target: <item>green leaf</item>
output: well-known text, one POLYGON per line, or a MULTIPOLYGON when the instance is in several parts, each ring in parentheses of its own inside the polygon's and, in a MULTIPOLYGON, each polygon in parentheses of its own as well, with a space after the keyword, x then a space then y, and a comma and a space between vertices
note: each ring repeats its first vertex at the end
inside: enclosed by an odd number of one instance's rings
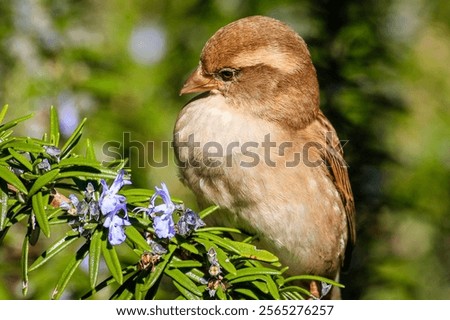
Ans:
POLYGON ((8 138, 13 134, 13 130, 1 131, 0 129, 0 141, 4 141, 2 142, 0 142, 0 149, 4 149, 6 144, 11 140, 15 138, 8 138))
POLYGON ((124 196, 128 198, 130 196, 142 196, 150 198, 155 192, 151 190, 142 188, 132 188, 121 191, 121 192, 124 196))
POLYGON ((251 268, 245 268, 237 270, 236 274, 229 274, 225 277, 228 281, 232 281, 238 278, 242 277, 260 275, 279 275, 282 273, 278 270, 269 268, 263 268, 265 267, 259 268, 253 268, 249 267, 251 268))
POLYGON ((36 180, 32 186, 29 191, 29 196, 33 195, 37 192, 43 187, 49 183, 54 181, 55 177, 59 174, 60 169, 54 169, 49 171, 42 175, 38 178, 36 180))
POLYGON ((4 166, 0 166, 0 177, 8 183, 15 187, 20 191, 25 194, 29 193, 27 189, 24 185, 20 179, 12 172, 8 168, 4 166))
POLYGON ((195 231, 198 233, 204 232, 221 233, 227 232, 230 233, 242 234, 242 232, 240 229, 227 227, 202 227, 195 231))
POLYGON ((8 221, 7 217, 8 211, 8 195, 0 187, 0 231, 4 230, 5 227, 8 221))
POLYGON ((90 239, 89 254, 89 276, 91 288, 95 288, 97 281, 99 269, 100 261, 101 250, 102 239, 101 241, 102 234, 99 230, 95 230, 90 239))
POLYGON ((87 119, 85 118, 84 118, 68 139, 64 145, 61 150, 61 160, 69 155, 71 150, 75 147, 81 137, 82 133, 82 130, 87 119))
POLYGON ((214 246, 213 246, 215 249, 217 254, 217 258, 221 267, 222 267, 228 272, 231 274, 236 274, 237 271, 236 270, 235 266, 230 262, 229 257, 223 250, 218 247, 214 246))
POLYGON ((125 229, 125 233, 128 239, 129 239, 133 242, 144 251, 149 251, 151 250, 150 246, 141 234, 135 227, 131 225, 132 226, 127 226, 125 229))
POLYGON ((58 146, 59 144, 60 133, 59 130, 59 119, 58 115, 57 110, 54 106, 51 106, 50 111, 50 143, 54 145, 54 146, 58 146))
POLYGON ((82 157, 77 157, 73 156, 73 157, 66 158, 61 160, 58 164, 53 165, 53 168, 64 168, 73 166, 86 167, 90 167, 97 170, 105 170, 103 171, 117 174, 116 173, 115 171, 102 167, 97 161, 82 157))
POLYGON ((38 221, 39 226, 46 237, 50 237, 50 228, 47 216, 45 209, 44 198, 42 192, 38 192, 31 198, 33 211, 36 217, 37 223, 38 221))
POLYGON ((267 276, 266 275, 265 279, 269 292, 275 300, 280 300, 281 297, 280 296, 279 289, 277 285, 272 278, 273 277, 267 276))
POLYGON ((92 173, 84 171, 70 171, 60 172, 59 176, 58 177, 59 179, 70 178, 82 178, 82 177, 86 179, 115 179, 117 175, 118 174, 112 171, 111 170, 111 174, 106 168, 104 173, 92 173))
POLYGON ((337 282, 324 277, 312 275, 300 275, 296 276, 293 276, 285 279, 284 283, 293 282, 291 281, 296 281, 311 280, 324 282, 341 288, 345 288, 345 286, 344 285, 337 282))
MULTIPOLYGON (((145 214, 143 218, 136 216, 130 218, 131 223, 133 226, 137 226, 142 228, 148 231, 150 230, 154 230, 149 226, 151 219, 145 214)), ((127 201, 128 203, 128 199, 127 197, 127 201)))
POLYGON ((34 153, 39 154, 37 153, 42 153, 44 152, 44 148, 38 145, 31 143, 31 142, 27 140, 29 139, 16 141, 15 142, 16 138, 14 138, 9 141, 2 147, 7 148, 11 148, 17 151, 27 152, 34 153))
POLYGON ((262 292, 262 293, 267 294, 269 293, 269 289, 267 284, 264 280, 262 281, 261 281, 256 280, 251 282, 252 286, 253 285, 262 292))
POLYGON ((207 240, 199 238, 195 240, 204 246, 206 251, 207 251, 212 247, 215 249, 220 266, 224 268, 225 270, 231 274, 236 274, 236 269, 234 265, 229 261, 229 258, 226 253, 212 242, 207 240))
POLYGON ((4 121, 3 120, 5 116, 8 109, 8 105, 4 105, 2 108, 2 110, 0 112, 0 123, 4 121))
POLYGON ((121 190, 121 194, 125 196, 127 199, 127 203, 133 204, 140 203, 145 203, 145 205, 147 205, 151 197, 154 193, 154 191, 147 189, 136 188, 132 188, 132 189, 121 190))
POLYGON ((198 296, 202 296, 202 292, 198 289, 196 284, 188 277, 182 272, 180 270, 176 269, 166 269, 164 273, 175 281, 194 295, 198 296))
POLYGON ((41 266, 46 263, 57 254, 63 250, 79 238, 78 236, 70 236, 66 235, 52 245, 37 258, 29 268, 29 272, 33 271, 40 267, 41 266))
POLYGON ((229 243, 233 245, 236 250, 238 251, 241 256, 261 261, 273 263, 279 261, 278 257, 273 254, 270 252, 265 250, 257 249, 254 245, 247 243, 240 242, 227 239, 224 239, 224 241, 229 243))
POLYGON ((26 296, 28 289, 28 267, 29 247, 29 236, 27 235, 24 239, 22 247, 21 261, 22 279, 22 293, 25 297, 26 296))
POLYGON ((118 257, 114 246, 111 246, 107 239, 106 235, 108 235, 104 232, 102 234, 106 236, 102 238, 102 253, 106 264, 112 275, 119 284, 123 284, 123 276, 119 258, 118 257))
POLYGON ((201 294, 200 296, 195 294, 191 291, 190 290, 185 288, 183 285, 178 283, 179 282, 174 281, 174 285, 181 294, 188 300, 201 300, 201 294))
MULTIPOLYGON (((241 284, 247 288, 249 283, 256 288, 264 294, 271 294, 271 291, 273 291, 272 297, 279 298, 278 290, 278 286, 274 282, 271 277, 265 274, 254 274, 250 275, 246 275, 241 277, 233 278, 227 282, 232 285, 232 288, 238 288, 241 284)), ((228 275, 224 278, 228 279, 228 275)), ((261 297, 257 298, 261 300, 261 297)))
POLYGON ((245 288, 236 288, 232 291, 239 293, 248 297, 255 300, 259 300, 260 299, 252 290, 245 288))
POLYGON ((190 252, 195 254, 199 254, 200 253, 196 246, 188 243, 186 242, 184 242, 180 244, 180 248, 181 247, 186 250, 190 252))
MULTIPOLYGON (((29 237, 29 240, 30 244, 34 246, 38 241, 40 234, 40 230, 41 230, 38 224, 36 224, 30 227, 31 229, 29 237)), ((34 224, 34 222, 29 222, 30 224, 34 224)), ((32 220, 31 217, 30 220, 32 220)))
POLYGON ((190 279, 202 285, 206 285, 205 284, 204 282, 206 281, 205 276, 205 274, 201 271, 198 269, 194 268, 184 274, 190 278, 190 279))
POLYGON ((68 283, 76 270, 83 260, 87 255, 89 251, 89 246, 86 242, 76 253, 76 254, 71 256, 71 257, 67 263, 67 266, 63 272, 54 290, 52 295, 52 299, 59 299, 63 293, 68 283))
POLYGON ((194 260, 178 260, 172 259, 171 263, 168 265, 172 268, 180 269, 181 268, 191 268, 202 267, 203 265, 200 261, 194 260))
POLYGON ((30 171, 33 171, 33 167, 29 160, 21 154, 17 152, 12 148, 8 148, 9 153, 20 163, 26 168, 30 171))
MULTIPOLYGON (((239 283, 245 283, 245 284, 249 283, 260 282, 265 283, 266 281, 266 275, 256 274, 258 275, 249 275, 231 279, 232 280, 228 280, 229 283, 235 285, 239 283)), ((268 285, 264 285, 265 289, 261 291, 265 292, 263 293, 267 293, 269 292, 267 286, 268 285)), ((227 279, 229 278, 227 277, 226 277, 227 279)))
POLYGON ((135 272, 132 276, 127 279, 113 294, 110 298, 110 300, 130 300, 136 297, 135 295, 137 284, 139 280, 139 272, 135 272))
POLYGON ((144 284, 142 280, 142 276, 141 275, 137 277, 136 276, 135 284, 134 299, 137 300, 144 300, 147 292, 142 290, 144 284))
POLYGON ((203 219, 205 218, 210 214, 219 209, 219 206, 213 206, 209 207, 203 210, 199 213, 200 218, 203 219))
POLYGON ((311 294, 307 289, 297 286, 290 286, 282 288, 281 287, 280 292, 283 296, 284 295, 288 293, 292 294, 293 293, 300 293, 300 295, 295 294, 293 295, 293 299, 300 299, 304 300, 305 299, 304 296, 309 297, 311 296, 311 294))
POLYGON ((97 162, 96 156, 95 153, 94 145, 91 140, 92 139, 87 138, 86 141, 86 158, 89 160, 97 162))
MULTIPOLYGON (((113 276, 110 276, 98 284, 95 288, 90 290, 80 298, 83 300, 86 299, 90 297, 94 294, 103 289, 115 283, 116 283, 116 281, 113 276)), ((124 276, 128 276, 127 275, 136 271, 138 267, 134 266, 128 266, 122 271, 123 275, 124 276)))
POLYGON ((216 296, 221 300, 228 300, 228 298, 222 287, 222 286, 219 285, 216 291, 216 296))
POLYGON ((279 258, 267 251, 258 249, 253 245, 251 244, 240 242, 225 238, 210 233, 198 232, 199 237, 208 239, 219 246, 236 253, 244 257, 267 262, 277 262, 279 258))
MULTIPOLYGON (((15 126, 19 123, 24 121, 32 117, 33 115, 34 114, 30 114, 13 120, 4 124, 0 125, 0 131, 5 131, 15 126)), ((4 117, 4 113, 6 113, 6 111, 2 110, 2 117, 4 117)))
POLYGON ((218 246, 219 246, 229 251, 233 252, 237 254, 240 254, 239 250, 236 247, 233 243, 233 241, 227 239, 210 233, 198 233, 198 236, 202 238, 210 241, 218 246))
POLYGON ((109 299, 114 300, 130 300, 133 298, 134 294, 134 290, 129 289, 131 288, 125 287, 124 288, 120 287, 124 290, 119 293, 121 294, 114 295, 109 299))

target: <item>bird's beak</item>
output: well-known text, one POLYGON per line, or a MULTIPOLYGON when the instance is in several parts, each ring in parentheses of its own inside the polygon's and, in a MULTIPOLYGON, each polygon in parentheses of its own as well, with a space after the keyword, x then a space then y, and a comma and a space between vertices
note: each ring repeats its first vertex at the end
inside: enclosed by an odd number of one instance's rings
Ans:
POLYGON ((180 95, 191 93, 199 93, 208 91, 219 88, 215 79, 210 75, 205 75, 202 71, 202 66, 200 65, 190 76, 185 83, 180 91, 180 95))

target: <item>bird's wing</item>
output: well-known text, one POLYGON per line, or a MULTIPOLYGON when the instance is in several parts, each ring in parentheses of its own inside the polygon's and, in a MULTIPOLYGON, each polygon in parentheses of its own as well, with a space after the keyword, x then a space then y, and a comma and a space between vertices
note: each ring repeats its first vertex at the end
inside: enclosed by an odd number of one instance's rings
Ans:
POLYGON ((336 187, 340 195, 346 213, 348 230, 348 240, 345 254, 344 265, 344 269, 348 268, 350 261, 351 253, 355 243, 356 239, 355 213, 354 200, 348 173, 348 166, 343 157, 343 148, 335 131, 331 124, 321 111, 319 111, 318 118, 322 128, 325 128, 326 142, 326 147, 322 156, 326 162, 330 176, 336 187))

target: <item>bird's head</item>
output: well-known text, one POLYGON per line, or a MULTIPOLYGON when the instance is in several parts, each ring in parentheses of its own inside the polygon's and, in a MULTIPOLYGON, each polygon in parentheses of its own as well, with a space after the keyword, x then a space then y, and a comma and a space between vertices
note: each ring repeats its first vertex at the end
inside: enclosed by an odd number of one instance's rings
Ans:
POLYGON ((316 117, 319 105, 319 91, 316 73, 304 40, 292 29, 278 20, 262 16, 252 16, 235 21, 218 30, 207 42, 202 51, 199 65, 185 83, 180 94, 210 92, 223 95, 233 107, 248 110, 252 113, 263 118, 296 128, 303 127, 316 117))

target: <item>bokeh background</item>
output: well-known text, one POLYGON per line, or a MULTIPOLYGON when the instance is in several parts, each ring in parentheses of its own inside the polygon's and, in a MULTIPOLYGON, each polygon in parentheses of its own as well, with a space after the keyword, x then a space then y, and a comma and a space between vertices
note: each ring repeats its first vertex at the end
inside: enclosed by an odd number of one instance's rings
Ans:
MULTIPOLYGON (((112 0, 1 0, 0 8, 0 105, 9 104, 8 120, 31 112, 36 116, 17 129, 16 134, 40 137, 47 129, 49 106, 53 105, 59 109, 62 133, 67 137, 83 117, 88 118, 84 136, 94 139, 98 154, 109 160, 114 156, 128 158, 135 186, 151 187, 165 180, 173 195, 184 200, 189 206, 196 207, 191 192, 179 183, 170 146, 172 130, 177 114, 190 97, 179 96, 179 90, 190 72, 196 67, 202 45, 218 28, 241 17, 258 14, 275 17, 292 26, 308 43, 319 76, 322 108, 336 128, 341 139, 350 141, 345 147, 356 204, 359 236, 350 271, 341 278, 345 285, 344 299, 450 299, 450 1, 442 0, 313 0, 273 1, 233 0, 219 1, 185 0, 181 1, 148 0, 134 1, 112 0)), ((0 299, 21 299, 20 258, 23 229, 18 226, 13 228, 0 246, 0 299)), ((28 298, 48 299, 66 262, 62 254, 40 273, 31 274, 28 298)), ((88 282, 82 268, 77 274, 79 281, 69 287, 75 295, 88 282)), ((44 250, 38 246, 32 249, 38 255, 44 250)), ((56 239, 42 239, 46 245, 56 239)))

